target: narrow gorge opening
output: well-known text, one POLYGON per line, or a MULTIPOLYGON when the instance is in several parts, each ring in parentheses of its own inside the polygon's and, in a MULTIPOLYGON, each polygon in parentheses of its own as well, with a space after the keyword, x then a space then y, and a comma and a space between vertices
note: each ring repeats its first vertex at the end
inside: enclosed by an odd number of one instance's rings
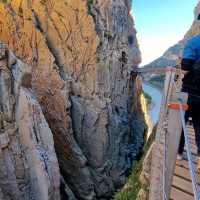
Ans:
MULTIPOLYGON (((198 6, 196 1, 188 2, 186 6, 177 2, 170 1, 166 2, 162 5, 156 1, 150 2, 143 1, 141 2, 137 1, 133 2, 133 10, 132 12, 135 19, 135 24, 136 26, 140 49, 142 54, 142 62, 139 67, 150 68, 160 68, 169 66, 173 66, 177 65, 180 61, 181 56, 183 47, 187 38, 197 33, 188 33, 184 36, 188 30, 192 23, 193 18, 194 19, 194 23, 198 23, 199 13, 198 6), (155 10, 156 14, 152 15, 152 10, 155 10), (193 11, 195 7, 195 16, 193 16, 193 11), (169 9, 172 4, 173 8, 169 9), (160 29, 156 29, 157 26, 160 29)), ((159 106, 161 102, 162 91, 164 82, 165 76, 164 74, 159 74, 147 73, 142 75, 143 81, 143 88, 147 98, 147 102, 155 102, 150 107, 152 108, 149 112, 150 117, 154 125, 158 119, 159 111, 159 106), (153 106, 155 110, 151 111, 153 106)))

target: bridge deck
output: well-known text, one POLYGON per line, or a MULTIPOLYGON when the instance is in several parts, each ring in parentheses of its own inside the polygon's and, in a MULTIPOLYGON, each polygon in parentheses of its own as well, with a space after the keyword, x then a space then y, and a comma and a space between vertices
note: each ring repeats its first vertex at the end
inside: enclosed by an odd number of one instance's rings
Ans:
MULTIPOLYGON (((186 159, 186 158, 184 160, 180 161, 177 160, 173 178, 171 194, 170 199, 173 200, 194 200, 194 198, 192 186, 190 173, 188 163, 186 159)), ((192 148, 193 160, 196 164, 197 150, 195 142, 195 140, 194 131, 191 125, 190 127, 189 125, 188 130, 190 143, 192 148)), ((197 181, 200 186, 200 174, 197 174, 197 181)), ((187 157, 185 151, 184 155, 186 155, 184 157, 187 157)))

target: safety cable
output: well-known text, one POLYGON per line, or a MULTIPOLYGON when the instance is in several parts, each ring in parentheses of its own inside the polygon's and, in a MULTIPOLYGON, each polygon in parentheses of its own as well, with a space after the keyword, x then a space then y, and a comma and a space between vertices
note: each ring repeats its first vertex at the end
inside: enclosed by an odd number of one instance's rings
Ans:
MULTIPOLYGON (((188 133, 185 121, 184 114, 182 107, 183 102, 181 102, 181 99, 178 99, 179 108, 181 119, 183 131, 185 140, 186 150, 188 160, 189 168, 191 176, 193 189, 195 200, 200 200, 200 194, 199 187, 197 183, 196 173, 195 172, 195 168, 192 157, 191 148, 190 141, 189 143, 188 133)), ((175 82, 173 79, 173 83, 177 94, 178 90, 175 82)))
POLYGON ((184 117, 184 113, 182 109, 182 105, 181 101, 179 101, 179 105, 180 109, 179 109, 181 117, 181 118, 183 129, 185 139, 186 149, 188 160, 189 166, 192 182, 194 194, 195 200, 200 200, 200 196, 199 189, 197 182, 196 174, 195 171, 195 167, 192 159, 191 146, 189 142, 188 136, 188 132, 186 126, 184 117))
MULTIPOLYGON (((184 117, 184 112, 182 108, 183 101, 182 103, 181 99, 178 99, 179 109, 184 136, 185 140, 187 157, 188 159, 189 168, 191 176, 192 184, 195 200, 200 200, 200 194, 199 187, 197 183, 196 173, 195 170, 195 166, 193 162, 192 154, 191 149, 191 145, 189 141, 187 128, 186 125, 184 117)), ((171 72, 169 82, 166 89, 167 89, 166 93, 164 93, 165 97, 163 106, 166 108, 169 99, 168 98, 171 91, 170 89, 171 85, 174 85, 176 92, 177 95, 179 91, 177 86, 173 77, 173 72, 175 73, 174 69, 178 69, 176 67, 180 65, 176 65, 176 66, 171 67, 164 72, 169 71, 171 72)), ((166 180, 166 159, 167 159, 166 155, 167 151, 166 141, 166 134, 165 132, 164 147, 164 152, 163 174, 163 196, 163 200, 167 200, 165 180, 166 180)), ((149 73, 151 73, 151 71, 148 72, 148 69, 146 72, 141 70, 142 69, 137 69, 137 71, 132 71, 138 74, 149 73)), ((168 116, 167 115, 167 110, 164 109, 164 117, 168 116)), ((189 93, 189 96, 200 98, 200 96, 196 95, 190 95, 189 93)), ((179 76, 181 74, 175 74, 175 75, 179 76)), ((181 77, 177 77, 177 79, 179 78, 181 77)), ((162 106, 161 110, 163 108, 162 106)), ((163 124, 163 126, 162 129, 164 126, 163 124)))

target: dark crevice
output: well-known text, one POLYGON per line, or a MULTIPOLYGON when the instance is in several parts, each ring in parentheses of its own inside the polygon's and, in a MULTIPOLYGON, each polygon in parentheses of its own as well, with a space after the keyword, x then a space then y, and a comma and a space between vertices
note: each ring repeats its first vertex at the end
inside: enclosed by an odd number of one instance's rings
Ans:
POLYGON ((197 20, 200 20, 200 13, 197 18, 197 20))
POLYGON ((39 18, 33 9, 32 8, 32 12, 35 20, 35 26, 41 33, 45 38, 46 44, 49 50, 53 56, 55 60, 56 61, 54 61, 57 66, 58 66, 59 70, 60 77, 64 80, 66 80, 66 77, 63 64, 60 61, 59 55, 58 51, 54 47, 51 41, 48 37, 44 30, 43 29, 40 21, 39 18))
MULTIPOLYGON (((15 87, 15 78, 14 79, 13 72, 11 72, 11 93, 12 95, 15 95, 14 87, 15 87)), ((11 65, 11 69, 13 69, 16 66, 16 64, 13 64, 11 65)), ((11 71, 13 71, 11 70, 11 71)))
POLYGON ((132 35, 128 36, 128 41, 129 45, 133 45, 134 43, 134 37, 135 36, 132 35))
POLYGON ((33 130, 35 137, 35 138, 37 142, 38 143, 39 143, 39 139, 37 133, 35 125, 33 126, 33 130))

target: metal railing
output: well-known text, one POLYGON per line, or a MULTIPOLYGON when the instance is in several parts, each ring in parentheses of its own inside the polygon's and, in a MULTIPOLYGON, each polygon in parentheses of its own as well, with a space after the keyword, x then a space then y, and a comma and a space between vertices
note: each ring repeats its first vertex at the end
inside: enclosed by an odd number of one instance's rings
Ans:
MULTIPOLYGON (((195 171, 195 168, 192 157, 191 148, 188 137, 188 132, 186 126, 184 115, 184 111, 182 106, 187 103, 187 95, 180 92, 181 84, 181 78, 183 74, 180 70, 174 70, 173 68, 165 70, 166 76, 164 91, 159 122, 158 121, 158 125, 155 142, 152 152, 151 172, 150 189, 149 200, 168 200, 170 197, 171 186, 176 162, 176 158, 182 130, 183 130, 184 134, 187 155, 192 184, 194 195, 195 200, 200 200, 200 194, 195 171), (174 101, 179 108, 175 110, 169 108, 169 104, 174 101), (174 79, 178 76, 179 78, 176 83, 174 79)), ((158 71, 163 73, 163 69, 158 71)), ((147 73, 151 71, 153 72, 153 70, 148 70, 147 73)), ((143 73, 141 69, 139 73, 143 73)))
MULTIPOLYGON (((195 171, 195 168, 192 156, 191 147, 188 136, 188 133, 185 121, 184 114, 183 106, 185 102, 181 101, 183 100, 177 96, 177 95, 180 91, 180 86, 179 84, 179 89, 174 79, 174 74, 177 72, 175 70, 171 75, 172 77, 170 83, 171 81, 173 82, 169 84, 172 84, 174 88, 175 89, 170 91, 176 94, 178 106, 179 107, 179 111, 181 122, 181 126, 184 134, 187 157, 189 168, 190 173, 192 182, 192 186, 194 194, 195 200, 200 200, 200 194, 195 171)), ((169 193, 168 189, 164 188, 163 191, 163 200, 168 200, 169 198, 169 193), (168 195, 165 193, 168 192, 168 195)), ((164 155, 164 159, 167 159, 166 154, 166 153, 168 149, 166 147, 166 141, 165 139, 164 155)), ((165 181, 169 175, 170 174, 167 174, 163 173, 164 177, 163 178, 165 181)), ((164 172, 166 168, 166 166, 165 165, 167 161, 165 160, 163 165, 164 167, 164 172)), ((177 155, 177 151, 173 151, 175 152, 173 153, 177 155)), ((165 184, 162 186, 165 187, 165 184)), ((177 76, 180 76, 181 78, 180 74, 177 76)), ((178 72, 180 73, 180 71, 178 72)), ((180 82, 179 83, 180 85, 180 82)), ((166 108, 167 110, 167 107, 166 108)))
POLYGON ((179 103, 180 109, 179 108, 182 123, 183 127, 184 136, 185 140, 186 149, 188 161, 191 177, 193 189, 195 200, 200 200, 200 196, 199 187, 197 183, 196 173, 195 172, 195 168, 192 157, 191 146, 189 142, 188 133, 187 128, 185 122, 183 110, 181 108, 182 105, 180 101, 179 103))
MULTIPOLYGON (((199 187, 197 183, 196 172, 195 173, 195 168, 192 156, 191 148, 191 144, 190 144, 188 136, 188 132, 187 127, 185 122, 184 113, 182 107, 183 104, 182 99, 178 99, 179 109, 181 120, 183 130, 185 141, 186 152, 187 154, 189 168, 192 182, 193 189, 195 200, 200 200, 200 194, 199 187)), ((175 87, 176 91, 178 91, 175 81, 173 81, 173 83, 175 87)))

